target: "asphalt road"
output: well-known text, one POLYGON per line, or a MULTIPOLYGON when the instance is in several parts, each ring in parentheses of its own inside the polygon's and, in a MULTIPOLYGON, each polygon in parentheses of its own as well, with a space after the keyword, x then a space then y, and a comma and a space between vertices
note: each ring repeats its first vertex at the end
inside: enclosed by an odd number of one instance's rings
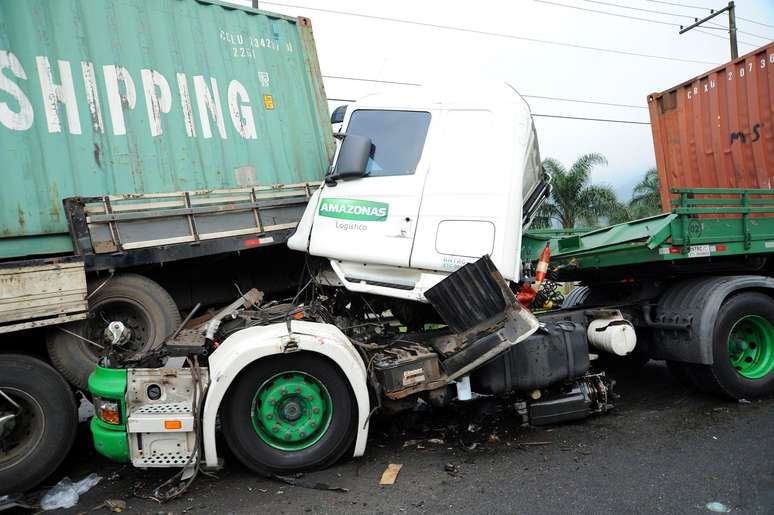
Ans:
POLYGON ((75 480, 95 471, 105 479, 82 497, 78 505, 67 513, 90 513, 106 499, 124 499, 127 513, 396 513, 707 513, 707 503, 720 502, 734 513, 774 513, 774 399, 737 404, 691 392, 677 383, 661 363, 651 363, 636 375, 618 378, 616 409, 610 413, 569 424, 543 429, 518 427, 511 416, 490 406, 464 413, 449 411, 411 414, 379 420, 373 424, 367 454, 361 459, 346 459, 331 469, 304 475, 303 480, 349 489, 348 493, 304 488, 256 477, 227 455, 227 466, 217 480, 200 476, 183 497, 162 505, 133 495, 146 493, 170 475, 170 470, 141 471, 109 462, 90 450, 87 433, 55 479, 67 474, 75 480), (396 481, 392 486, 379 486, 380 476, 389 463, 403 464, 396 481))

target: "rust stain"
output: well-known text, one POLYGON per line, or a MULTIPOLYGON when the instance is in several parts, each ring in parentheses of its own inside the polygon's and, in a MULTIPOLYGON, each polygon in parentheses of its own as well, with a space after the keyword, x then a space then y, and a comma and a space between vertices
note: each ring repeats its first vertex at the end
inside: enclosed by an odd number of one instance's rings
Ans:
POLYGON ((60 197, 56 181, 51 183, 48 188, 49 194, 49 211, 52 218, 59 221, 60 215, 60 207, 62 200, 60 197))
POLYGON ((21 204, 17 204, 17 216, 18 222, 20 227, 24 227, 26 223, 25 214, 21 204))
POLYGON ((98 144, 94 142, 94 147, 93 154, 95 162, 99 168, 102 168, 101 161, 101 150, 98 144))

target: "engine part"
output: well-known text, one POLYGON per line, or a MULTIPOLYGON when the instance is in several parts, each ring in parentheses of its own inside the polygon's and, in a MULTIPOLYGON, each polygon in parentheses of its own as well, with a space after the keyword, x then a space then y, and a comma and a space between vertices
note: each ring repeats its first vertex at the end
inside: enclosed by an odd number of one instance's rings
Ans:
POLYGON ((582 419, 594 413, 601 413, 611 409, 612 405, 608 404, 608 388, 605 383, 603 375, 590 375, 584 377, 567 387, 562 389, 559 393, 542 400, 535 401, 528 403, 528 414, 531 425, 546 425, 582 419))
POLYGON ((446 340, 442 349, 434 345, 444 357, 442 364, 450 380, 463 376, 498 355, 508 350, 512 345, 522 341, 537 330, 539 323, 532 313, 518 303, 509 287, 489 257, 485 256, 472 263, 467 264, 425 292, 425 296, 448 326, 455 334, 446 340))
POLYGON ((111 321, 108 325, 104 332, 104 339, 110 344, 114 346, 123 346, 131 337, 131 330, 125 326, 126 325, 119 321, 111 321))
POLYGON ((581 324, 570 322, 546 323, 533 335, 471 373, 473 391, 484 394, 505 394, 513 392, 525 392, 550 386, 571 379, 579 377, 586 373, 590 364, 585 329, 581 324))
POLYGON ((620 356, 625 356, 632 352, 636 346, 637 340, 635 330, 632 324, 621 317, 612 317, 608 318, 601 318, 592 320, 588 326, 587 333, 588 341, 596 348, 603 351, 620 356))
POLYGON ((414 343, 406 343, 392 346, 375 354, 373 358, 376 377, 388 398, 398 399, 413 393, 442 386, 446 384, 445 378, 442 373, 437 354, 427 347, 414 343))

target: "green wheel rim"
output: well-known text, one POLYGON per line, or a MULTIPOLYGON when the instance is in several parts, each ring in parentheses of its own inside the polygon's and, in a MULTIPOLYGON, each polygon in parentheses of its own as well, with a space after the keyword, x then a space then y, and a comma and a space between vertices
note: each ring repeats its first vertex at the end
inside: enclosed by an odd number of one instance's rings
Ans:
POLYGON ((265 443, 274 448, 285 451, 298 451, 310 447, 320 440, 329 428, 333 412, 333 407, 329 393, 323 383, 316 378, 306 373, 297 371, 288 371, 277 374, 266 381, 258 388, 252 399, 251 414, 252 425, 256 433, 265 443))
POLYGON ((765 377, 774 370, 774 325, 767 319, 757 315, 747 315, 738 320, 732 328, 728 340, 729 358, 732 365, 741 376, 748 379, 759 379, 765 377))

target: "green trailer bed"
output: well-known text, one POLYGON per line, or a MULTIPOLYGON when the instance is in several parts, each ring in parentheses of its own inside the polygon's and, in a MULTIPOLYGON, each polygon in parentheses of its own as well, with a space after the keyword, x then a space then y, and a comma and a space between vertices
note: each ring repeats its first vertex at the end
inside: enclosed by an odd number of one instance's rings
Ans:
POLYGON ((527 232, 523 238, 522 255, 524 262, 536 261, 547 243, 551 250, 551 268, 556 268, 563 276, 576 276, 584 272, 646 264, 673 264, 687 260, 743 257, 755 254, 774 254, 774 189, 675 189, 671 192, 678 196, 673 202, 672 212, 599 229, 555 230, 536 230, 527 232))

